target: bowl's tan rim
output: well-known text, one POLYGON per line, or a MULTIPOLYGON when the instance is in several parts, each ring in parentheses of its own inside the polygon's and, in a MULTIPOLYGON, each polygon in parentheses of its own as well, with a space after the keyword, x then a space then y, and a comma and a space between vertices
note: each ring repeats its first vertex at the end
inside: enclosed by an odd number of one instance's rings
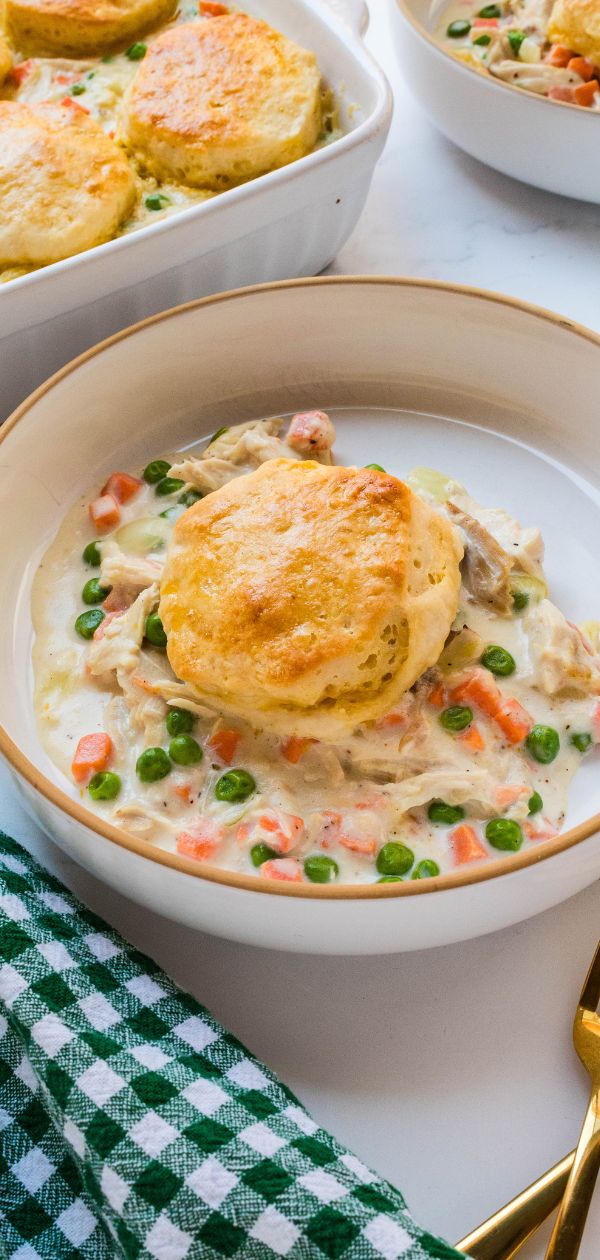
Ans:
POLYGON ((407 0, 392 0, 407 22, 423 40, 431 46, 439 56, 450 60, 455 67, 463 74, 467 74, 471 77, 476 74, 480 81, 493 89, 515 93, 522 99, 528 99, 530 107, 535 102, 537 106, 549 106, 572 109, 574 116, 593 116, 596 111, 579 106, 574 106, 569 103, 550 99, 546 97, 539 96, 515 85, 501 80, 490 74, 482 74, 453 55, 452 51, 444 48, 415 16, 409 6, 407 0))
MULTIPOLYGON (((88 830, 137 855, 202 880, 244 890, 271 895, 330 900, 359 900, 422 895, 465 887, 517 872, 566 851, 600 831, 600 813, 539 847, 465 871, 459 871, 427 880, 385 885, 374 884, 331 886, 288 884, 206 866, 157 848, 113 826, 74 800, 52 782, 25 756, 0 723, 0 752, 13 770, 41 796, 88 830)), ((328 276, 279 281, 228 291, 189 302, 147 318, 117 333, 84 352, 54 374, 20 404, 0 429, 0 445, 37 402, 57 384, 85 363, 111 346, 136 334, 141 330, 194 309, 280 290, 355 285, 413 288, 469 297, 512 309, 576 335, 600 349, 600 336, 584 326, 541 307, 491 291, 442 281, 375 275, 371 276, 328 276)))

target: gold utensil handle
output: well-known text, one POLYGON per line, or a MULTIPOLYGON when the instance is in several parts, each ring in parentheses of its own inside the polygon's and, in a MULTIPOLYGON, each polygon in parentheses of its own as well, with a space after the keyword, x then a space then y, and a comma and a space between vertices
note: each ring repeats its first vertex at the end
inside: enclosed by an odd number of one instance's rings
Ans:
POLYGON ((600 1167, 600 1088, 595 1088, 591 1096, 580 1139, 559 1212, 546 1253, 546 1260, 575 1260, 578 1254, 592 1196, 600 1167))
POLYGON ((575 1155, 574 1150, 521 1193, 463 1239, 455 1244, 456 1248, 475 1260, 510 1260, 537 1229, 560 1201, 566 1186, 575 1155))

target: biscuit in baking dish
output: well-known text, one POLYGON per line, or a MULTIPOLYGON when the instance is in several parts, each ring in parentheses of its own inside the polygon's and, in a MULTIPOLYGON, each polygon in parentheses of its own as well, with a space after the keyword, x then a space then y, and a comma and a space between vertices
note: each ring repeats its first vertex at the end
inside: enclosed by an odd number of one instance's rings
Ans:
POLYGON ((13 59, 11 51, 5 39, 0 34, 0 85, 4 82, 12 67, 13 63, 13 59))
POLYGON ((61 54, 75 57, 101 54, 108 49, 127 44, 131 39, 170 17, 174 11, 177 0, 4 0, 4 18, 7 34, 19 51, 28 55, 61 54))
POLYGON ((555 43, 559 43, 579 54, 587 57, 596 64, 600 64, 600 8, 597 0, 555 0, 550 16, 547 31, 548 38, 555 43))
POLYGON ((174 672, 212 706, 274 730, 331 738, 387 711, 439 656, 457 610, 462 549, 454 527, 393 476, 372 470, 278 459, 232 481, 192 506, 176 523, 161 586, 160 613, 168 638, 167 651, 174 672))
POLYGON ((163 32, 152 42, 130 88, 124 107, 123 137, 145 169, 161 180, 173 180, 197 187, 224 189, 296 160, 314 147, 322 125, 320 75, 314 54, 298 46, 263 22, 240 12, 193 24, 181 24, 163 32))
POLYGON ((31 105, 13 101, 0 101, 0 265, 44 265, 72 255, 111 238, 133 205, 135 198, 134 177, 122 151, 85 112, 72 103, 31 105))

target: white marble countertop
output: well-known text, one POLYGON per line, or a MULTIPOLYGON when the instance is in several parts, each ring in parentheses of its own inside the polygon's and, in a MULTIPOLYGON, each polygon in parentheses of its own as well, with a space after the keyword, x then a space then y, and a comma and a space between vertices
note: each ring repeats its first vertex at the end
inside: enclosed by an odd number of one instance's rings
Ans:
MULTIPOLYGON (((600 931, 600 886, 596 885, 555 910, 499 934, 451 948, 410 955, 359 959, 316 959, 240 947, 152 918, 125 898, 109 891, 60 855, 23 813, 5 770, 0 770, 1 825, 35 852, 84 899, 188 988, 288 1082, 323 1124, 402 1189, 417 1219, 453 1242, 568 1151, 576 1141, 587 1095, 586 1079, 571 1047, 570 1028, 577 996, 600 931)), ((529 189, 475 163, 437 135, 400 82, 392 58, 384 0, 370 0, 373 13, 368 42, 393 82, 397 102, 393 129, 361 223, 330 270, 335 272, 402 273, 479 285, 542 304, 600 330, 597 275, 600 209, 529 189)), ((589 1222, 581 1260, 597 1260, 600 1247, 600 1192, 589 1222)), ((523 1260, 542 1260, 542 1236, 522 1252, 523 1260)))

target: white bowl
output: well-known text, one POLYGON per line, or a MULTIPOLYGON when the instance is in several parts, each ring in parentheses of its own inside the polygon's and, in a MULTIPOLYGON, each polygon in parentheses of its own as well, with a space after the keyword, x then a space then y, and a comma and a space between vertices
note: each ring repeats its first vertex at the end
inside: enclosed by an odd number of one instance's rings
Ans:
POLYGON ((443 133, 472 156, 509 176, 549 191, 592 202, 600 202, 600 165, 590 159, 600 141, 600 116, 594 111, 549 100, 473 70, 439 46, 431 33, 441 11, 439 0, 390 0, 391 21, 398 58, 405 78, 411 90, 433 122, 443 133))
POLYGON ((235 940, 290 950, 330 953, 378 953, 439 945, 492 931, 544 910, 589 884, 600 874, 600 779, 594 759, 583 764, 572 789, 565 834, 534 849, 427 881, 355 887, 286 886, 201 866, 117 830, 81 805, 69 781, 49 762, 38 737, 32 708, 30 589, 34 572, 68 505, 116 467, 140 467, 154 451, 177 447, 230 422, 318 406, 332 411, 339 429, 338 454, 344 462, 378 462, 401 475, 417 463, 434 465, 465 481, 479 499, 498 504, 542 527, 547 543, 549 579, 557 600, 572 619, 595 615, 600 601, 600 452, 597 439, 597 382, 600 376, 600 337, 553 315, 492 294, 439 284, 397 279, 339 277, 285 282, 207 299, 154 318, 109 340, 62 370, 18 409, 0 434, 0 531, 6 542, 0 553, 4 650, 0 659, 0 749, 11 767, 28 808, 60 846, 98 877, 167 917, 235 940))
POLYGON ((391 121, 391 94, 387 81, 360 40, 368 14, 363 0, 264 0, 244 0, 248 9, 316 53, 323 74, 338 100, 343 134, 329 145, 285 167, 251 181, 171 217, 0 286, 0 362, 11 368, 0 372, 0 421, 51 373, 91 345, 131 323, 182 302, 236 286, 301 275, 314 275, 331 262, 353 229, 362 209, 391 121))

